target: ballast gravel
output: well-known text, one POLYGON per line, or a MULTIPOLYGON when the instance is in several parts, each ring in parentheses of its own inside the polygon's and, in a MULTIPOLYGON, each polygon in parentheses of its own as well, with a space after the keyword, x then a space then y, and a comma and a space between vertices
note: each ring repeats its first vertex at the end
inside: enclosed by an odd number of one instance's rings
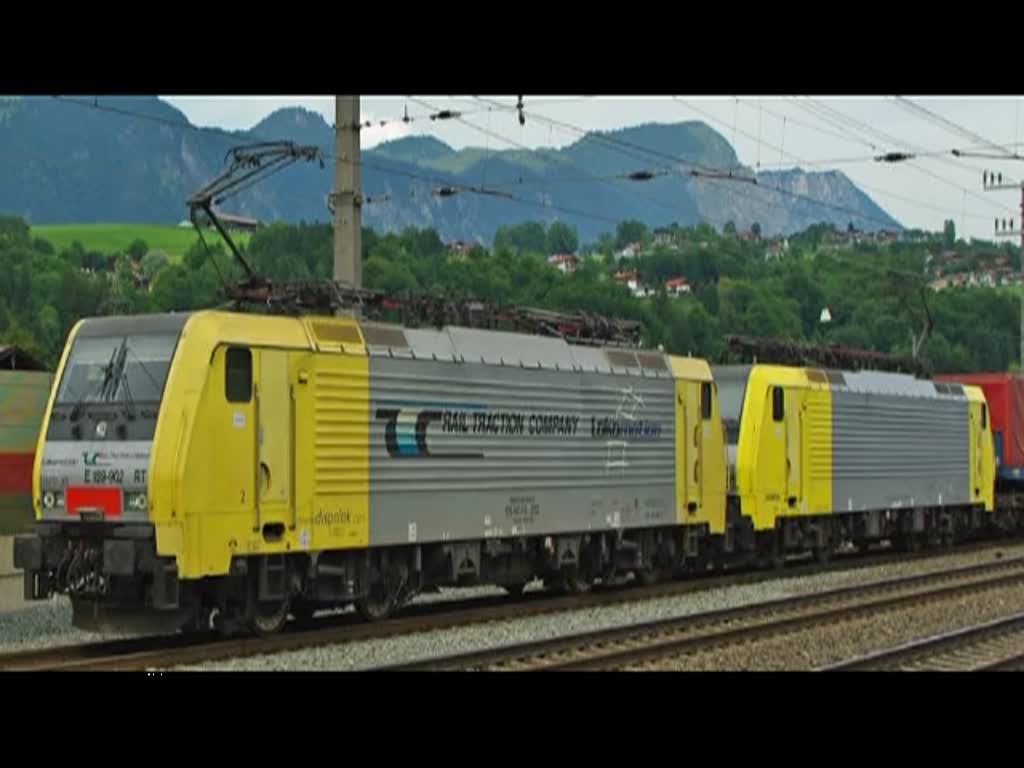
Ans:
POLYGON ((828 626, 818 627, 747 644, 727 646, 698 654, 660 660, 636 668, 637 671, 777 671, 816 669, 950 630, 964 628, 1019 612, 1024 604, 1024 586, 1015 585, 990 589, 979 593, 905 609, 889 611, 828 626))
MULTIPOLYGON (((199 670, 327 671, 355 670, 519 642, 675 616, 836 588, 912 573, 992 560, 997 550, 1003 558, 1024 556, 1024 543, 925 560, 858 569, 730 587, 643 602, 588 609, 368 641, 179 668, 199 670)), ((60 596, 48 601, 11 612, 0 613, 0 653, 85 643, 114 638, 81 631, 71 627, 71 602, 60 596)), ((505 594, 500 588, 447 589, 417 598, 416 603, 437 602, 505 594)))
MULTIPOLYGON (((811 576, 778 579, 761 583, 719 588, 682 595, 613 606, 598 607, 379 639, 180 667, 176 670, 219 671, 355 671, 458 653, 667 618, 821 591, 915 573, 1006 558, 1024 556, 1023 544, 919 561, 896 563, 876 567, 839 571, 811 576)), ((807 661, 799 661, 791 655, 781 668, 807 668, 807 661)), ((724 657, 705 668, 730 669, 729 660, 724 657)), ((948 613, 950 609, 943 603, 935 610, 948 613)), ((893 623, 898 625, 901 619, 894 613, 893 623)))
MULTIPOLYGON (((12 611, 0 612, 0 653, 4 653, 133 637, 129 634, 111 635, 101 635, 76 629, 71 625, 72 613, 70 599, 60 596, 56 596, 47 601, 12 611)), ((426 603, 498 596, 506 594, 500 587, 481 587, 452 590, 443 590, 439 593, 419 596, 415 603, 426 603)))
POLYGON ((70 601, 65 597, 54 597, 47 601, 14 611, 0 613, 0 653, 39 649, 48 647, 86 643, 121 637, 120 635, 99 635, 79 630, 71 626, 72 612, 70 601))

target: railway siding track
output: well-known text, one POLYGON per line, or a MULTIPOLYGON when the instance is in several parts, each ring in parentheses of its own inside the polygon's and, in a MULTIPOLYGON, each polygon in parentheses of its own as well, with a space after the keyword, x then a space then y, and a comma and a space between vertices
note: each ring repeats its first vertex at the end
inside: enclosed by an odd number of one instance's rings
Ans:
POLYGON ((820 668, 818 671, 1006 671, 1024 669, 1024 611, 999 619, 939 634, 820 668))
MULTIPOLYGON (((924 552, 910 557, 885 553, 872 556, 836 559, 827 564, 791 564, 781 571, 738 571, 642 587, 613 588, 580 595, 554 597, 546 593, 528 593, 517 600, 502 596, 411 605, 397 618, 371 624, 356 622, 351 614, 318 619, 308 628, 294 627, 276 637, 221 639, 210 633, 187 636, 144 637, 62 646, 0 654, 0 671, 87 671, 102 670, 143 671, 384 638, 520 618, 678 596, 708 590, 810 576, 837 570, 858 570, 911 560, 926 560, 992 548, 991 542, 961 546, 952 551, 924 552)), ((1024 558, 997 561, 1005 567, 1024 558)))
POLYGON ((724 645, 754 641, 823 624, 839 622, 883 611, 895 610, 1024 582, 1024 557, 884 580, 806 595, 634 625, 577 634, 569 636, 377 668, 381 671, 423 671, 460 670, 551 671, 624 669, 671 656, 695 653, 724 645))

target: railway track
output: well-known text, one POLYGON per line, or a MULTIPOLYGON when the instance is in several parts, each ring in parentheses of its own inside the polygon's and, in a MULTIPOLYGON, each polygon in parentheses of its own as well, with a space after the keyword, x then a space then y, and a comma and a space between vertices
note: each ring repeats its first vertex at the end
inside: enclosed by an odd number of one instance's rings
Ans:
POLYGON ((697 653, 730 644, 753 642, 817 626, 837 623, 884 611, 898 610, 1024 582, 1024 557, 884 580, 822 592, 739 607, 525 643, 377 668, 381 671, 496 670, 513 671, 588 671, 632 668, 668 657, 697 653))
POLYGON ((556 596, 543 592, 529 592, 517 599, 500 596, 409 605, 399 617, 371 624, 362 623, 352 613, 318 619, 306 627, 293 626, 273 637, 222 639, 212 633, 134 638, 70 645, 0 654, 0 671, 93 670, 141 671, 304 649, 512 619, 676 596, 705 590, 808 576, 835 570, 859 570, 897 562, 929 559, 992 549, 998 554, 999 548, 990 542, 972 544, 937 552, 924 552, 912 555, 890 553, 835 558, 827 564, 792 563, 780 571, 739 571, 718 575, 707 575, 645 587, 629 586, 600 589, 584 595, 556 596))
POLYGON ((943 633, 824 667, 818 671, 999 671, 1024 670, 1024 612, 992 621, 943 633))

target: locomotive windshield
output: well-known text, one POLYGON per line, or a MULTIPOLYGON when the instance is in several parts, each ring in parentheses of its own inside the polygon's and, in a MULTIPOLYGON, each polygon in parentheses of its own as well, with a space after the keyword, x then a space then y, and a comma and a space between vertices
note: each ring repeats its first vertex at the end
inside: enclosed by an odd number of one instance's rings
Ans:
POLYGON ((116 336, 81 336, 75 341, 69 356, 55 401, 61 404, 99 402, 160 402, 172 358, 179 334, 130 334, 116 336))

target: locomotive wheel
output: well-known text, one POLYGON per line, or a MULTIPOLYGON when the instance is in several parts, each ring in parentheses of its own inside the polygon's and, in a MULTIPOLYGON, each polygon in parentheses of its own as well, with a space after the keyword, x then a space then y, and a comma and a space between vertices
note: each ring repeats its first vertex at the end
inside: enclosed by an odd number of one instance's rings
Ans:
POLYGON ((365 621, 372 622, 388 618, 395 608, 395 596, 386 594, 386 591, 375 587, 371 591, 371 595, 360 599, 355 602, 355 607, 358 613, 365 621))
POLYGON ((652 586, 667 580, 671 577, 671 569, 668 569, 656 566, 646 569, 638 569, 633 572, 637 583, 641 586, 652 586))
POLYGON ((571 594, 583 594, 589 592, 592 586, 591 581, 582 573, 578 567, 571 566, 563 569, 560 580, 560 587, 562 591, 571 594))
POLYGON ((368 595, 355 601, 355 607, 360 616, 365 620, 370 622, 382 620, 388 618, 399 605, 399 599, 405 586, 405 573, 401 570, 393 570, 382 574, 377 571, 375 580, 371 583, 368 595))
POLYGON ((260 636, 268 636, 280 632, 287 622, 290 610, 290 601, 286 599, 282 601, 266 602, 255 602, 250 616, 247 622, 251 631, 260 636))

